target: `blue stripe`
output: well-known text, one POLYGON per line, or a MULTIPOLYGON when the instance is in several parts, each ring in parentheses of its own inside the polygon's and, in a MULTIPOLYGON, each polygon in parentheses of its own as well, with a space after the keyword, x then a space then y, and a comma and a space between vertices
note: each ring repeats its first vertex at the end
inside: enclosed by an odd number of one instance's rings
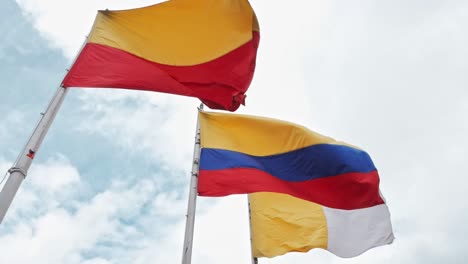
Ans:
POLYGON ((369 155, 364 151, 341 145, 322 144, 318 144, 286 153, 268 156, 255 156, 233 151, 221 149, 203 148, 201 152, 200 170, 219 170, 235 168, 255 168, 266 172, 271 175, 287 181, 303 181, 347 173, 356 172, 368 173, 376 169, 369 155))

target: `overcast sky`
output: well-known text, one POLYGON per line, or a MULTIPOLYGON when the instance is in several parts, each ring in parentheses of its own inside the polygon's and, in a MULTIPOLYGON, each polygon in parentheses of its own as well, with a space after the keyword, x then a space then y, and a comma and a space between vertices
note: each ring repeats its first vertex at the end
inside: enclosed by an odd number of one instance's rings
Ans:
MULTIPOLYGON (((302 124, 318 132, 359 146, 370 153, 380 173, 382 191, 390 208, 396 240, 392 245, 373 249, 356 258, 342 259, 320 249, 304 253, 292 253, 272 259, 260 259, 260 264, 345 263, 403 263, 465 263, 468 256, 468 202, 466 196, 468 178, 468 2, 445 0, 341 1, 309 0, 271 1, 251 0, 261 26, 261 40, 254 80, 247 94, 247 105, 237 112, 278 118, 302 124)), ((0 229, 0 263, 31 264, 123 264, 180 263, 197 106, 197 99, 153 93, 118 90, 74 90, 70 91, 33 165, 0 229)), ((70 1, 48 0, 1 0, 0 5, 0 167, 1 177, 13 162, 29 136, 91 26, 97 9, 118 9, 145 6, 155 1, 93 0, 70 1)), ((222 198, 198 198, 193 257, 193 264, 237 264, 250 262, 247 200, 244 194, 222 198)))

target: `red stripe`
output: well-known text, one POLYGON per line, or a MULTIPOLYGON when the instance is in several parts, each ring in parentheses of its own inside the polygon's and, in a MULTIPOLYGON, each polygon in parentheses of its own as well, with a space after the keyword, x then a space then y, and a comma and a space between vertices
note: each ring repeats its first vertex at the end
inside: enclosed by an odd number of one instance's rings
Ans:
POLYGON ((197 65, 189 66, 173 66, 156 63, 136 56, 123 50, 95 43, 87 43, 62 83, 64 87, 87 87, 120 88, 161 92, 200 98, 206 105, 213 109, 222 109, 234 111, 244 102, 245 95, 254 74, 256 54, 259 40, 259 33, 254 31, 252 40, 227 54, 212 61, 197 65))
POLYGON ((241 194, 257 192, 274 192, 287 194, 332 208, 350 210, 370 207, 384 203, 379 194, 379 179, 378 172, 374 171, 367 173, 349 173, 323 178, 299 182, 291 182, 282 180, 260 170, 249 168, 234 168, 236 169, 218 170, 200 170, 198 186, 198 191, 200 196, 224 196, 232 194, 241 194))

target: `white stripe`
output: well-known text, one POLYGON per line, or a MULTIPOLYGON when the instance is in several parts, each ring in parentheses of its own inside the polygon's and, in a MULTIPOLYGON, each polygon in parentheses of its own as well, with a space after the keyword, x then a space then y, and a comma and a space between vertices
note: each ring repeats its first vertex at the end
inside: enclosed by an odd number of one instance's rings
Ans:
POLYGON ((382 245, 391 244, 394 238, 390 218, 390 214, 388 208, 384 203, 373 207, 355 210, 343 210, 324 207, 323 208, 327 221, 328 231, 328 250, 334 254, 341 257, 353 257, 361 254, 371 248, 382 245))

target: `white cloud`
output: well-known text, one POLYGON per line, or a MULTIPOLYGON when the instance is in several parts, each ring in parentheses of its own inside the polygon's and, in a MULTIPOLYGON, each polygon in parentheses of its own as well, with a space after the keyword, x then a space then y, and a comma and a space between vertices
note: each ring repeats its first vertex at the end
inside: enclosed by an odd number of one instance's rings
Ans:
MULTIPOLYGON (((44 191, 49 190, 51 186, 25 182, 8 216, 5 223, 10 229, 0 236, 0 246, 2 250, 0 257, 0 263, 77 263, 83 264, 106 263, 128 263, 135 264, 153 261, 160 263, 171 263, 180 259, 185 221, 186 199, 181 199, 175 192, 161 190, 155 180, 142 179, 135 183, 114 181, 107 191, 95 194, 88 200, 83 201, 78 194, 68 196, 68 203, 60 202, 61 197, 57 195, 46 195, 44 191), (33 203, 27 205, 23 199, 32 196, 33 203), (18 248, 29 248, 26 252, 18 255, 18 248), (40 211, 34 215, 25 212, 40 211), (110 254, 106 248, 112 246, 110 254), (72 208, 68 208, 68 204, 74 204, 72 208), (104 254, 98 257, 94 254, 104 254), (50 201, 44 202, 45 197, 50 201)), ((248 260, 249 254, 247 209, 245 196, 234 196, 222 199, 199 198, 199 210, 196 222, 197 230, 195 234, 194 263, 218 263, 219 258, 229 256, 225 263, 235 263, 248 260), (224 246, 213 251, 221 242, 224 246)), ((49 161, 44 164, 37 164, 34 176, 45 175, 56 177, 67 172, 71 175, 75 175, 74 168, 69 165, 57 165, 49 161)), ((68 162, 64 157, 56 159, 68 162)))
POLYGON ((106 1, 99 1, 85 0, 74 2, 55 0, 44 0, 40 1, 32 0, 15 0, 24 11, 26 16, 34 22, 34 26, 38 29, 45 38, 50 41, 52 47, 62 49, 67 57, 73 58, 85 39, 85 37, 89 32, 93 23, 97 10, 112 9, 124 9, 143 6, 156 3, 155 1, 145 0, 134 1, 130 2, 122 0, 106 1))
MULTIPOLYGON (((193 263, 201 263, 210 264, 219 263, 220 259, 226 264, 248 262, 250 258, 250 246, 248 228, 248 217, 246 196, 229 196, 231 197, 222 198, 215 200, 208 198, 199 198, 199 203, 200 209, 195 222, 196 230, 194 237, 193 255, 193 263), (206 207, 204 206, 207 201, 210 205, 206 207)), ((128 256, 132 259, 132 264, 141 264, 150 262, 161 263, 175 263, 180 262, 182 255, 182 248, 185 226, 185 219, 179 219, 177 222, 160 227, 163 231, 160 236, 148 237, 144 247, 138 250, 128 252, 128 256)), ((124 263, 117 260, 114 263, 124 263)))
MULTIPOLYGON (((6 110, 2 115, 2 121, 0 124, 0 146, 5 146, 10 142, 14 140, 14 135, 17 135, 25 126, 25 114, 17 110, 13 109, 14 110, 6 110)), ((12 153, 7 153, 10 155, 17 155, 12 153)))
POLYGON ((81 263, 82 264, 110 264, 113 262, 110 262, 104 259, 100 258, 93 258, 95 259, 87 260, 81 263))
POLYGON ((63 189, 67 190, 72 185, 76 185, 80 183, 80 176, 78 171, 75 167, 71 166, 70 162, 62 155, 58 155, 57 157, 53 157, 48 159, 44 164, 33 165, 29 173, 35 176, 34 177, 28 178, 33 186, 50 192, 57 192, 63 189))
MULTIPOLYGON (((60 201, 61 197, 57 195, 48 195, 43 192, 51 187, 40 184, 33 188, 24 186, 14 203, 14 208, 10 211, 4 224, 11 228, 0 237, 0 246, 2 250, 0 257, 0 263, 29 263, 33 262, 44 263, 107 263, 105 258, 91 258, 87 260, 86 256, 99 253, 106 252, 106 244, 113 245, 118 253, 122 254, 142 246, 139 240, 144 241, 144 236, 151 226, 137 226, 141 221, 149 222, 141 212, 147 204, 150 204, 155 195, 156 187, 156 182, 143 179, 135 183, 125 182, 114 182, 107 191, 95 194, 89 200, 84 200, 77 194, 68 196, 68 201, 60 201), (24 204, 25 191, 34 198, 34 204, 24 204), (26 252, 18 255, 18 248, 29 248, 26 252), (41 213, 29 214, 24 212, 38 211, 41 213)), ((62 170, 56 168, 61 166, 41 164, 37 168, 36 176, 48 172, 48 177, 57 177, 65 171, 73 171, 73 167, 62 170)), ((149 206, 147 214, 151 216, 155 207, 149 206)), ((171 202, 170 195, 165 195, 164 199, 169 203, 171 202)), ((159 212, 160 220, 164 219, 165 215, 159 212)), ((108 263, 126 263, 117 260, 108 263)))
MULTIPOLYGON (((30 177, 28 176, 21 186, 4 220, 5 225, 9 225, 19 220, 30 222, 30 216, 37 216, 66 202, 66 199, 73 196, 81 189, 80 180, 80 176, 77 169, 62 155, 58 155, 49 159, 44 163, 33 164, 29 172, 30 177)), ((0 168, 2 172, 6 172, 12 165, 13 161, 0 162, 0 168)))
POLYGON ((132 154, 138 153, 147 159, 151 159, 171 168, 184 168, 188 171, 191 166, 192 154, 193 150, 198 102, 191 98, 178 98, 174 96, 149 92, 139 92, 124 90, 109 90, 97 89, 80 91, 83 110, 86 116, 80 124, 80 128, 83 132, 100 135, 107 140, 121 146, 126 151, 132 154))

